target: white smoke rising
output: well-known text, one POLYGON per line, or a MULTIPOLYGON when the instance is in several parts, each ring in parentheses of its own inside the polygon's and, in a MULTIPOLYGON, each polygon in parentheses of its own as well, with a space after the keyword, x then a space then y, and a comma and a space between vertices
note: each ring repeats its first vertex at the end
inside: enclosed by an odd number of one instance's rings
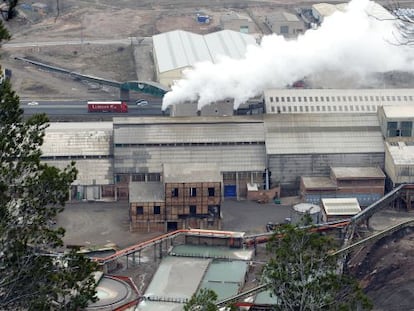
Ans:
POLYGON ((373 17, 369 12, 369 8, 373 6, 373 2, 366 0, 352 0, 348 5, 345 12, 336 12, 330 16, 325 18, 321 26, 315 30, 309 30, 295 40, 287 40, 277 35, 264 36, 259 47, 249 46, 244 58, 237 60, 225 58, 214 64, 210 62, 196 63, 193 68, 184 72, 183 78, 175 83, 163 99, 162 110, 173 104, 198 101, 198 109, 213 102, 230 98, 234 98, 234 109, 247 100, 262 93, 265 89, 283 87, 307 76, 327 71, 337 71, 347 75, 352 74, 359 75, 375 72, 385 72, 393 70, 413 71, 414 63, 411 55, 413 50, 408 46, 399 44, 395 37, 396 29, 394 20, 384 20, 373 17))

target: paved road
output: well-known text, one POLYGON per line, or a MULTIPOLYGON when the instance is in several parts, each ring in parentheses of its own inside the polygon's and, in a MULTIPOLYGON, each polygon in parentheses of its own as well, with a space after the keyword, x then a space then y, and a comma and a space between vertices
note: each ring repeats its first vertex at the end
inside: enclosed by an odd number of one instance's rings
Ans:
MULTIPOLYGON (((49 117, 56 116, 101 116, 103 113, 88 113, 86 103, 86 101, 37 101, 39 105, 28 105, 28 101, 21 101, 21 106, 24 111, 24 115, 29 116, 38 113, 46 113, 49 117)), ((150 100, 147 106, 138 106, 133 103, 128 103, 128 116, 158 116, 162 115, 161 107, 162 103, 162 99, 150 100)), ((104 112, 105 117, 113 117, 120 116, 120 113, 105 113, 104 112)))
MULTIPOLYGON (((124 248, 160 235, 162 233, 151 233, 147 234, 137 233, 130 233, 129 226, 128 206, 127 202, 89 203, 78 203, 68 204, 63 212, 57 217, 57 225, 66 228, 66 234, 64 240, 65 244, 89 246, 96 245, 102 246, 110 243, 115 244, 121 248, 124 248)), ((223 224, 221 229, 225 230, 240 231, 251 233, 258 233, 265 232, 265 226, 268 221, 278 221, 282 222, 287 217, 291 217, 291 209, 287 205, 265 204, 259 204, 254 202, 226 200, 222 205, 223 224)))

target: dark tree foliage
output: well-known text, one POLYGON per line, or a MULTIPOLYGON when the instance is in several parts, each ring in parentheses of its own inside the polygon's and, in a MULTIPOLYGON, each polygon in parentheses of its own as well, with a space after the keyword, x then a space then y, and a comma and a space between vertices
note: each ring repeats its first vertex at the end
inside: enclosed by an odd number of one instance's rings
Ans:
POLYGON ((214 304, 217 300, 217 295, 214 291, 207 289, 200 289, 199 291, 194 294, 184 307, 184 311, 218 311, 218 307, 214 304))
MULTIPOLYGON (((24 121, 18 97, 12 89, 9 79, 4 79, 0 84, 0 255, 0 310, 78 310, 95 300, 95 283, 92 272, 96 270, 96 264, 74 250, 66 253, 57 252, 63 245, 62 238, 65 231, 61 228, 53 228, 50 223, 62 209, 68 197, 69 186, 76 177, 76 170, 73 163, 62 170, 41 163, 40 159, 44 133, 48 120, 45 115, 36 115, 24 121)), ((0 42, 10 37, 2 23, 0 23, 0 42)))
POLYGON ((263 270, 263 282, 268 283, 272 295, 277 299, 275 310, 291 311, 332 310, 369 310, 372 306, 353 277, 338 272, 338 257, 329 255, 336 247, 333 239, 317 232, 312 232, 289 224, 277 228, 267 246, 271 258, 263 270))

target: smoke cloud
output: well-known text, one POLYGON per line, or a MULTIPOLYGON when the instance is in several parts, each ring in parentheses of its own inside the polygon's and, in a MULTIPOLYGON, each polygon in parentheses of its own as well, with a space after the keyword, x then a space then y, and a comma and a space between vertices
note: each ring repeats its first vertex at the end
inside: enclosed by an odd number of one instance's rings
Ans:
POLYGON ((230 98, 234 98, 234 108, 237 109, 240 104, 270 88, 281 88, 298 80, 310 75, 331 71, 339 72, 345 75, 362 75, 375 72, 385 72, 394 70, 413 71, 414 63, 411 55, 412 51, 409 46, 399 44, 395 20, 386 20, 372 16, 369 9, 373 7, 373 2, 366 0, 352 0, 348 5, 345 12, 337 12, 326 18, 318 29, 307 31, 294 40, 286 40, 283 36, 271 35, 263 37, 260 46, 249 46, 244 58, 238 60, 223 58, 218 63, 204 62, 195 64, 193 68, 184 72, 183 79, 176 82, 164 97, 162 107, 163 111, 170 105, 188 102, 198 102, 198 109, 213 102, 230 98))

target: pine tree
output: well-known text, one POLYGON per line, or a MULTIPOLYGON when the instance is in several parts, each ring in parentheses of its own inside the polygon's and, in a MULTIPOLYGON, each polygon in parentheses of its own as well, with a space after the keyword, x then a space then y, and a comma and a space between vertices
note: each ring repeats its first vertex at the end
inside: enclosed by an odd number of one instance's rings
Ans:
POLYGON ((343 274, 338 272, 338 258, 329 254, 338 246, 331 237, 304 229, 288 224, 277 228, 267 246, 271 258, 263 270, 263 282, 269 284, 271 295, 277 299, 275 310, 294 311, 347 310, 368 310, 372 307, 371 303, 362 291, 355 279, 350 275, 343 274))
MULTIPOLYGON (((5 79, 0 85, 0 247, 0 310, 75 310, 87 306, 88 302, 95 301, 95 284, 93 273, 96 269, 96 264, 74 250, 67 252, 62 252, 64 229, 51 226, 51 222, 62 209, 68 197, 70 184, 75 180, 77 172, 73 162, 63 170, 41 163, 41 147, 48 122, 46 115, 36 115, 26 120, 23 117, 23 111, 20 107, 19 98, 12 89, 9 79, 5 79)), ((0 43, 10 37, 0 20, 0 43)))

